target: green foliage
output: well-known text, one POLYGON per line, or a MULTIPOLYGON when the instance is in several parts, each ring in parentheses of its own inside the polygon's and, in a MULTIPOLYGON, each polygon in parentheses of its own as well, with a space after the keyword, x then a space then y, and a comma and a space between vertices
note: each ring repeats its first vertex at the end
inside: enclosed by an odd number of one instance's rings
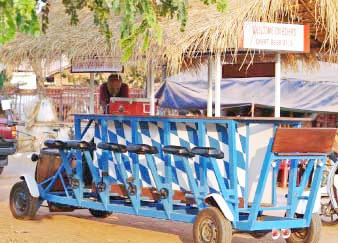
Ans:
POLYGON ((212 4, 216 4, 217 10, 221 12, 225 11, 225 10, 227 6, 227 0, 203 0, 203 2, 207 5, 212 4))
MULTIPOLYGON (((76 24, 78 21, 77 11, 87 6, 94 13, 94 22, 99 28, 100 32, 104 34, 108 42, 109 42, 112 35, 109 25, 109 18, 111 14, 121 16, 122 22, 120 26, 120 42, 123 52, 122 61, 125 62, 131 57, 135 48, 139 48, 143 51, 147 50, 151 38, 155 38, 160 45, 162 38, 162 30, 159 24, 159 18, 168 16, 172 18, 176 16, 181 25, 181 31, 184 31, 187 20, 187 13, 186 9, 188 4, 188 0, 62 0, 67 12, 71 17, 71 23, 76 24), (140 39, 143 43, 141 47, 136 47, 140 39)), ((200 0, 207 4, 216 4, 218 11, 224 11, 226 8, 226 0, 200 0)))
POLYGON ((0 89, 2 89, 6 78, 5 73, 4 71, 1 71, 0 76, 0 89))
POLYGON ((36 0, 0 0, 0 43, 3 44, 14 38, 15 34, 18 30, 20 32, 29 33, 35 35, 40 32, 40 25, 39 20, 35 12, 36 0))
MULTIPOLYGON (((136 47, 145 52, 148 48, 150 39, 155 38, 160 45, 162 38, 162 30, 159 24, 159 18, 166 17, 177 18, 181 26, 180 30, 184 31, 187 20, 187 10, 188 0, 62 0, 66 13, 70 15, 70 20, 71 24, 78 24, 79 20, 78 15, 78 11, 85 8, 90 9, 93 14, 94 22, 98 27, 101 33, 105 35, 108 43, 111 39, 112 35, 109 20, 112 15, 116 15, 121 17, 122 22, 120 26, 120 43, 123 50, 122 62, 128 61, 136 47), (142 41, 142 45, 138 48, 139 41, 142 41)), ((43 32, 48 26, 48 19, 49 5, 48 0, 0 0, 0 45, 14 38, 17 31, 35 35, 40 33, 40 19, 43 32), (38 18, 35 11, 37 2, 42 1, 47 3, 42 13, 41 17, 38 18)), ((206 4, 216 4, 218 11, 224 11, 226 7, 226 0, 200 0, 206 4)))

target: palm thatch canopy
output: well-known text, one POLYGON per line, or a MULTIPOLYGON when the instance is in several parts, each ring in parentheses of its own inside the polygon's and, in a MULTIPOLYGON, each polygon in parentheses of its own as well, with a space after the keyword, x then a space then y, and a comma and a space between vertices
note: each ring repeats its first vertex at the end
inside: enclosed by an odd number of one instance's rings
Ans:
POLYGON ((228 0, 228 7, 225 13, 217 12, 216 7, 212 5, 207 7, 200 1, 195 0, 189 0, 190 6, 188 10, 188 20, 185 32, 180 32, 178 23, 173 21, 169 21, 162 23, 166 34, 163 48, 166 50, 162 52, 169 58, 170 66, 176 69, 187 56, 193 57, 202 53, 229 52, 235 54, 239 52, 239 43, 243 33, 243 26, 245 21, 271 22, 299 24, 308 24, 310 28, 311 44, 311 54, 301 54, 283 55, 284 62, 291 62, 300 57, 307 62, 315 61, 319 59, 333 62, 337 62, 338 40, 338 1, 334 0, 228 0))
POLYGON ((59 61, 61 56, 65 56, 69 59, 75 59, 80 57, 109 56, 119 56, 121 55, 118 43, 119 37, 119 27, 120 17, 114 16, 109 20, 113 35, 109 44, 103 34, 99 33, 98 27, 94 25, 92 14, 87 10, 81 10, 79 13, 79 25, 70 25, 70 16, 65 13, 65 9, 60 0, 51 0, 49 10, 49 21, 48 28, 45 34, 42 34, 36 37, 19 33, 14 40, 0 48, 0 61, 8 67, 16 67, 23 63, 32 65, 33 69, 36 70, 55 61, 59 61))
MULTIPOLYGON (((157 62, 166 61, 170 70, 177 72, 187 57, 195 57, 205 53, 211 53, 228 51, 235 54, 239 51, 239 41, 242 35, 243 24, 247 21, 275 22, 286 23, 310 24, 312 54, 301 55, 307 62, 315 61, 319 59, 337 62, 338 34, 338 1, 332 0, 228 0, 228 7, 225 13, 218 12, 214 5, 206 6, 199 0, 189 0, 187 27, 184 32, 180 32, 180 25, 176 19, 165 18, 160 20, 164 31, 163 40, 160 45, 153 39, 146 54, 137 49, 132 59, 142 58, 145 56, 152 59, 156 58, 157 62)), ((66 55, 69 59, 86 56, 90 57, 97 56, 120 56, 119 35, 120 16, 111 16, 111 26, 113 35, 111 45, 107 44, 105 37, 98 32, 98 28, 93 23, 92 14, 84 10, 80 12, 80 23, 76 26, 71 26, 69 16, 64 13, 64 9, 59 0, 54 0, 51 5, 49 17, 50 21, 47 33, 38 37, 25 36, 21 34, 13 41, 2 47, 0 51, 0 60, 8 65, 17 65, 26 61, 36 66, 41 64, 41 59, 48 63, 59 59, 60 55, 66 55)), ((284 61, 289 63, 300 55, 296 54, 284 55, 284 61)))

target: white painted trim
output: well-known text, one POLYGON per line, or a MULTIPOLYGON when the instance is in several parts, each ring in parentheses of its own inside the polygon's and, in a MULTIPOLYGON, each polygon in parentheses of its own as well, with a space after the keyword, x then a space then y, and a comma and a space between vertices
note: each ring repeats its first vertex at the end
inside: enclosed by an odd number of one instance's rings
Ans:
POLYGON ((215 69, 214 72, 215 72, 214 76, 215 80, 215 117, 220 117, 221 115, 221 87, 222 71, 221 58, 220 54, 216 54, 215 57, 214 65, 215 69))
POLYGON ((26 183, 30 193, 32 196, 33 197, 38 198, 40 196, 38 186, 35 180, 32 176, 28 175, 24 175, 20 176, 20 179, 24 180, 26 183))
POLYGON ((209 55, 208 60, 208 93, 207 110, 207 115, 208 117, 212 117, 213 111, 213 72, 212 57, 213 56, 209 55))
POLYGON ((280 92, 281 76, 281 60, 280 53, 277 53, 276 55, 275 72, 275 117, 280 117, 280 96, 281 90, 280 92))
POLYGON ((228 205, 225 201, 223 197, 220 194, 214 193, 210 194, 205 198, 205 200, 206 202, 208 198, 213 198, 219 208, 225 217, 226 218, 230 221, 232 222, 234 221, 234 217, 228 205))

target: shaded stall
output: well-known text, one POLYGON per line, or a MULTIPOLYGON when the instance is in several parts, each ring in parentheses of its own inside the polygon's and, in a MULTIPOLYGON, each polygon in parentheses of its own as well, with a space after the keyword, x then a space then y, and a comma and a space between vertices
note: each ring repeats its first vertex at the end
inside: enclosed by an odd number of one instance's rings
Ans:
MULTIPOLYGON (((327 112, 338 113, 338 83, 330 82, 308 81, 293 79, 282 79, 281 84, 281 107, 285 109, 292 110, 319 112, 327 112)), ((229 107, 259 105, 266 107, 273 107, 274 101, 274 78, 252 78, 250 79, 223 79, 221 82, 221 93, 222 99, 220 104, 224 107, 229 107)), ((167 80, 159 89, 155 95, 158 100, 159 106, 174 109, 207 109, 207 103, 208 83, 206 80, 184 81, 167 80)))

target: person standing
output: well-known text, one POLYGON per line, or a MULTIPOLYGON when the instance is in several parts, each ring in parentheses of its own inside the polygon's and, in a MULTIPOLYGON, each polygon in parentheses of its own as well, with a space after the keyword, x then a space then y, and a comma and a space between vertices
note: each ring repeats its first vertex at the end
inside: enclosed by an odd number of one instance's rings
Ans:
POLYGON ((108 77, 108 81, 100 86, 99 95, 100 107, 101 105, 104 114, 108 114, 108 106, 110 102, 110 98, 113 97, 129 97, 129 88, 127 84, 123 83, 121 77, 117 74, 113 73, 108 77))

